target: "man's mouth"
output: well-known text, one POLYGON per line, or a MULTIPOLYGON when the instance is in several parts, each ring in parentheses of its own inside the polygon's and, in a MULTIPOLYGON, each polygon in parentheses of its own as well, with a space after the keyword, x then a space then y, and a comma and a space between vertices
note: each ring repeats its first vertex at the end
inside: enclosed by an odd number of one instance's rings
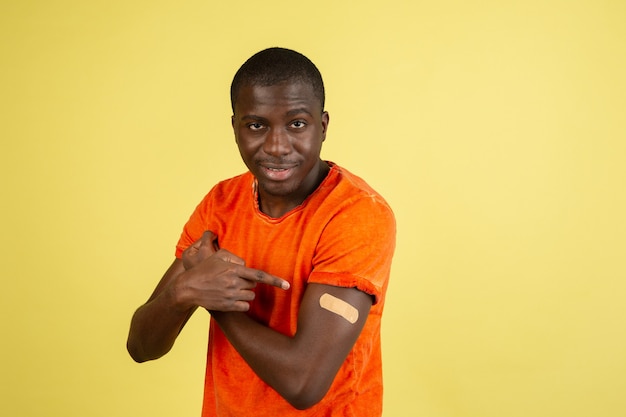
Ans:
POLYGON ((276 181, 281 181, 285 180, 291 176, 294 170, 295 166, 275 166, 261 165, 261 168, 264 174, 268 179, 276 181))

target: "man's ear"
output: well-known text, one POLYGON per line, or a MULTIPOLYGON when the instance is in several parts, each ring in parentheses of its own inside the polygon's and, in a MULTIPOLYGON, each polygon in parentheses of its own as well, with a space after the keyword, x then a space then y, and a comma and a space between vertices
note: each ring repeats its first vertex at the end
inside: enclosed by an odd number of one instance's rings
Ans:
POLYGON ((235 126, 235 117, 233 114, 231 117, 231 126, 233 130, 234 138, 237 145, 238 145, 238 137, 237 132, 235 126))
POLYGON ((321 120, 322 128, 322 142, 325 141, 327 131, 329 123, 329 113, 325 110, 322 114, 321 120))

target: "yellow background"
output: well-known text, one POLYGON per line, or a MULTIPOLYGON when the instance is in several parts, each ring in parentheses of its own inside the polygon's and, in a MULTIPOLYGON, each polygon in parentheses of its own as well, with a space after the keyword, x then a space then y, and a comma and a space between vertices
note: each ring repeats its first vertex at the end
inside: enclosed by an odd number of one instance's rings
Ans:
POLYGON ((626 183, 626 3, 622 1, 317 1, 3 1, 0 5, 0 174, 2 178, 0 416, 199 416, 208 314, 196 313, 171 353, 157 362, 137 365, 125 353, 126 332, 133 310, 145 300, 171 260, 182 225, 201 197, 214 182, 243 171, 230 130, 228 90, 233 73, 250 54, 274 44, 303 51, 319 66, 326 80, 331 123, 323 155, 363 176, 388 199, 398 216, 398 244, 384 322, 385 416, 471 417, 626 416, 626 183))

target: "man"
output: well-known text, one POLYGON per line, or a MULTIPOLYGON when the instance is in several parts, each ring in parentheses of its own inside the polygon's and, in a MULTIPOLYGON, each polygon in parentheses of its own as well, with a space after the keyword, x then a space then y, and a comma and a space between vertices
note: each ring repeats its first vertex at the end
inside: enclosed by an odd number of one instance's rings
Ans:
POLYGON ((250 171, 217 184, 200 203, 185 226, 176 249, 176 258, 149 299, 133 316, 128 341, 128 351, 137 362, 155 359, 167 353, 196 307, 204 307, 211 315, 203 410, 203 416, 380 416, 382 412, 382 378, 380 340, 380 324, 395 242, 395 217, 386 202, 360 178, 319 156, 330 119, 324 108, 324 87, 320 73, 310 60, 296 51, 271 47, 252 56, 237 72, 231 85, 232 125, 241 157, 250 171))

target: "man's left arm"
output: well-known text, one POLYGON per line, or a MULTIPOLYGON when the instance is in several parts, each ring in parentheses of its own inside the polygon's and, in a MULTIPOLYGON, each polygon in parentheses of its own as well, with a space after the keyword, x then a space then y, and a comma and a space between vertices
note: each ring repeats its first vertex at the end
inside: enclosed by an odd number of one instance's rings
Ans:
POLYGON ((305 292, 299 313, 297 331, 293 337, 286 336, 256 322, 243 313, 221 312, 210 312, 231 343, 261 379, 271 386, 295 408, 304 409, 311 407, 322 399, 330 387, 337 373, 357 339, 367 319, 373 300, 371 296, 355 288, 346 288, 320 284, 309 284, 305 292))
POLYGON ((300 409, 309 408, 322 400, 361 333, 374 302, 383 302, 392 257, 395 246, 395 218, 387 205, 373 198, 349 202, 348 209, 339 211, 326 226, 316 249, 314 276, 309 280, 299 310, 296 334, 287 336, 253 320, 246 313, 230 312, 210 312, 231 343, 260 378, 273 388, 294 407, 300 409))

